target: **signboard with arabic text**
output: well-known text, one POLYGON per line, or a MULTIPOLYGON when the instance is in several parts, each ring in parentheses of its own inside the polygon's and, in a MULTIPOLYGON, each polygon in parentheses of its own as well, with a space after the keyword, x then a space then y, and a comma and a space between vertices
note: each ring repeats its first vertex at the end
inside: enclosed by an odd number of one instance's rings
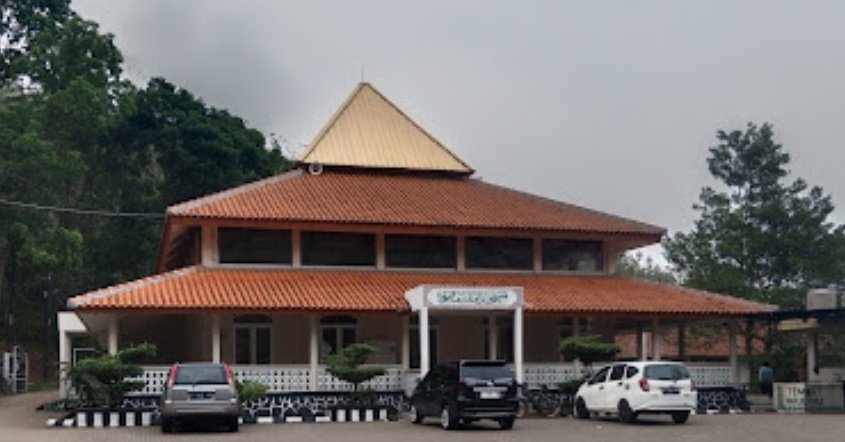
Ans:
POLYGON ((522 293, 521 288, 513 287, 439 287, 430 289, 426 294, 425 301, 430 308, 449 309, 503 310, 513 309, 522 304, 522 293))

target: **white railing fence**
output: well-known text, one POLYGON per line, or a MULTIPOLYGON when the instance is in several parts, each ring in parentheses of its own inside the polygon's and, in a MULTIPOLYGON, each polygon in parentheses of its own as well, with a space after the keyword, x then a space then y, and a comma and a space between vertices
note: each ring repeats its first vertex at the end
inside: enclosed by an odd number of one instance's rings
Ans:
MULTIPOLYGON (((256 366, 232 366, 233 375, 239 381, 251 380, 267 385, 269 392, 309 391, 310 369, 307 365, 272 365, 256 366)), ((524 379, 529 388, 538 388, 542 386, 555 387, 560 383, 580 377, 573 364, 559 363, 535 363, 524 365, 524 379)), ((731 374, 732 370, 729 364, 687 364, 695 384, 701 387, 732 386, 731 374)), ((367 388, 379 391, 389 391, 408 390, 413 387, 413 378, 420 375, 415 369, 406 373, 399 366, 387 366, 385 374, 363 384, 367 388)), ((151 395, 160 394, 170 368, 166 366, 146 366, 142 375, 132 380, 144 381, 145 386, 137 394, 151 395)), ((323 366, 318 371, 318 391, 352 391, 352 385, 333 376, 323 366)), ((606 364, 596 363, 594 369, 606 364)))

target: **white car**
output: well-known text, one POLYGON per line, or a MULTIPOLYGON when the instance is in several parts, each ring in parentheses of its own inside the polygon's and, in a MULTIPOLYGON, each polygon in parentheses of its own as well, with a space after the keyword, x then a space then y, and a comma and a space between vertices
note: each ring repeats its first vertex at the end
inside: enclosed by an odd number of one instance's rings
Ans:
POLYGON ((585 419, 593 415, 615 415, 624 423, 631 423, 641 414, 670 414, 674 423, 681 424, 687 422, 690 414, 697 406, 697 392, 688 370, 682 363, 663 361, 638 361, 615 364, 602 368, 578 389, 575 397, 574 412, 577 417, 585 419))

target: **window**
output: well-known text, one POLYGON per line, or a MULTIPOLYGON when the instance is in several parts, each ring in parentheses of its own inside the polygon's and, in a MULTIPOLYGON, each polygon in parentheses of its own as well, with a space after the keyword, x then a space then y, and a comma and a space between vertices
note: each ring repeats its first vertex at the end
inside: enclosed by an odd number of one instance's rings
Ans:
POLYGON ((257 263, 280 264, 291 264, 292 260, 291 239, 291 231, 285 230, 252 229, 242 228, 220 228, 218 232, 218 240, 220 259, 220 263, 257 263))
POLYGON ((598 372, 589 380, 589 384, 591 385, 604 382, 610 369, 610 367, 605 367, 598 372))
MULTIPOLYGON (((496 359, 509 362, 513 362, 513 329, 512 318, 508 317, 496 317, 497 337, 497 352, 496 359)), ((490 359, 489 336, 489 323, 487 318, 482 319, 484 331, 483 346, 484 344, 484 359, 490 359)))
POLYGON ((616 365, 612 367, 610 374, 609 380, 612 381, 617 381, 622 379, 625 371, 625 366, 623 365, 616 365))
POLYGON ((399 235, 390 234, 385 236, 386 267, 413 268, 455 268, 457 264, 456 237, 436 236, 399 235))
MULTIPOLYGON (((559 327, 560 338, 563 339, 575 335, 574 325, 573 321, 577 318, 564 318, 559 321, 558 329, 559 327)), ((582 317, 577 319, 578 323, 578 335, 588 335, 592 334, 592 318, 586 318, 582 317)))
POLYGON ((356 342, 357 336, 357 321, 355 318, 346 316, 330 316, 321 319, 321 331, 320 354, 322 360, 329 355, 337 354, 342 349, 356 342))
POLYGON ((350 266, 374 266, 376 261, 375 242, 375 234, 328 232, 302 232, 301 243, 303 265, 350 266))
POLYGON ((644 377, 648 379, 659 380, 675 380, 690 379, 690 372, 683 365, 669 364, 657 364, 655 365, 649 365, 645 367, 644 373, 644 377))
POLYGON ((626 379, 629 379, 637 375, 639 371, 637 367, 631 366, 627 366, 625 375, 626 379))
POLYGON ((567 240, 559 239, 543 239, 542 244, 543 270, 570 271, 602 271, 604 267, 604 263, 602 247, 602 243, 598 241, 567 240))
POLYGON ((532 250, 533 240, 529 238, 470 237, 466 237, 466 267, 478 269, 498 269, 529 270, 533 269, 533 254, 532 250))
POLYGON ((271 339, 272 321, 269 317, 258 315, 244 315, 235 317, 234 322, 234 332, 235 336, 234 343, 235 364, 270 364, 271 360, 271 339))
MULTIPOLYGON (((410 348, 410 368, 420 368, 420 340, 418 320, 418 316, 412 316, 410 322, 409 334, 410 348)), ((438 362, 438 349, 439 321, 435 318, 429 317, 429 328, 430 366, 435 366, 438 362)))

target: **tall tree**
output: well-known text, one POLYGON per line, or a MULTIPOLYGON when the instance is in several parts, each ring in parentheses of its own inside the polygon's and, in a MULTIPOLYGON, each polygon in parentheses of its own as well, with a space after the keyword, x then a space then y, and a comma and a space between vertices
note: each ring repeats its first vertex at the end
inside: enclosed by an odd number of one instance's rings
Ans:
POLYGON ((700 214, 691 232, 674 234, 665 241, 668 259, 681 274, 686 285, 784 306, 800 306, 806 288, 841 281, 845 272, 845 237, 842 226, 836 226, 828 219, 834 208, 830 198, 819 186, 810 187, 802 178, 789 180, 789 155, 775 140, 771 125, 748 124, 745 130, 717 133, 718 144, 710 149, 710 156, 707 160, 710 174, 721 183, 720 190, 707 186, 702 189, 699 202, 693 206, 700 214))

